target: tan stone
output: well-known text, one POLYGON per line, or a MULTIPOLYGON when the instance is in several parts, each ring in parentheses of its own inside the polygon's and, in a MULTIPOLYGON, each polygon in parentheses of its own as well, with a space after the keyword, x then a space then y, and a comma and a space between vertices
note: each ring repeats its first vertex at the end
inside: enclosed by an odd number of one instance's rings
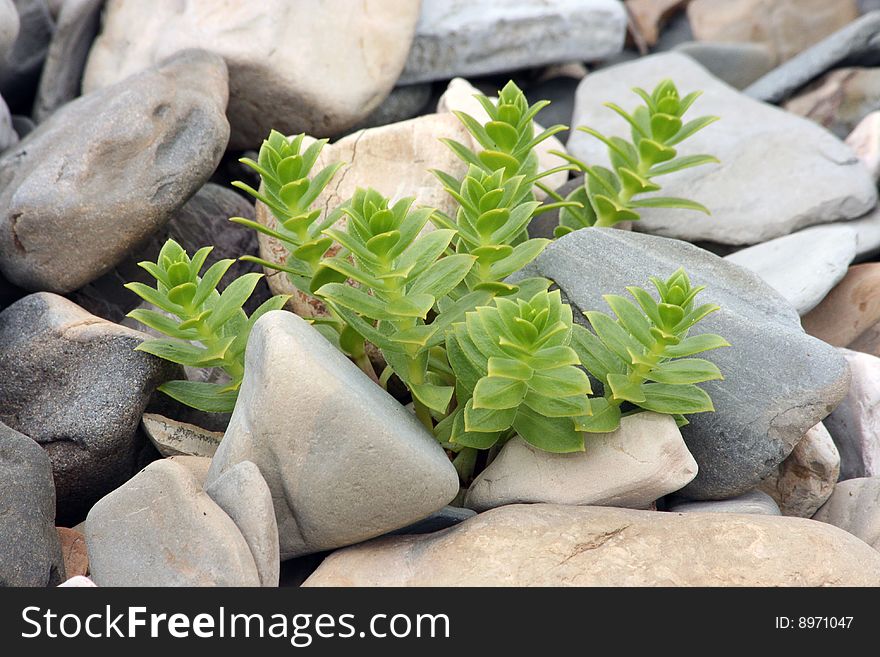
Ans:
POLYGON ((875 180, 880 180, 880 111, 873 111, 864 117, 851 133, 847 137, 845 141, 853 150, 871 174, 875 180))
POLYGON ((77 576, 86 576, 89 572, 89 564, 88 553, 85 540, 83 533, 74 529, 62 527, 56 527, 60 541, 66 576, 70 578, 77 576))
POLYGON ((859 17, 859 11, 856 0, 693 0, 688 7, 688 15, 695 38, 702 41, 729 42, 751 42, 766 43, 774 49, 780 61, 787 60, 859 17))
POLYGON ((308 586, 815 586, 880 586, 880 555, 868 545, 842 530, 807 519, 737 514, 679 514, 600 507, 541 505, 517 505, 498 508, 478 515, 446 531, 423 535, 379 539, 332 553, 303 585, 308 586))
POLYGON ((844 347, 850 345, 864 332, 880 320, 880 263, 865 263, 850 267, 846 275, 824 300, 802 318, 802 324, 806 332, 835 346, 844 347))
POLYGON ((559 504, 615 506, 644 509, 660 497, 679 490, 693 480, 698 470, 697 464, 684 442, 672 416, 646 412, 623 418, 619 429, 613 432, 586 435, 584 452, 553 454, 534 448, 518 436, 507 442, 494 460, 471 484, 465 500, 465 506, 480 511, 508 504, 541 502, 559 504))
POLYGON ((880 108, 880 69, 852 67, 837 69, 823 76, 800 91, 783 105, 786 110, 809 119, 828 129, 841 138, 845 138, 867 114, 880 108))
MULTIPOLYGON (((407 121, 358 131, 324 148, 315 166, 315 172, 330 163, 346 162, 312 207, 321 209, 324 216, 350 198, 358 187, 373 187, 384 195, 396 199, 414 195, 416 205, 430 206, 449 214, 455 211, 456 205, 429 169, 441 169, 460 179, 466 173, 466 166, 438 139, 449 138, 466 143, 471 138, 457 118, 450 114, 431 114, 407 121)), ((266 279, 273 294, 292 294, 292 309, 303 317, 321 316, 325 313, 323 305, 298 291, 286 275, 269 270, 266 279)), ((288 253, 285 247, 272 237, 259 234, 260 256, 271 262, 284 263, 288 253)), ((278 222, 264 204, 257 202, 256 217, 259 223, 275 228, 278 222)), ((345 226, 342 218, 336 227, 345 226)))
POLYGON ((690 0, 625 0, 625 4, 647 46, 656 45, 662 28, 668 19, 683 9, 690 0))
POLYGON ((177 421, 157 414, 145 413, 142 419, 142 426, 147 436, 163 457, 179 456, 213 457, 223 437, 223 433, 209 431, 195 425, 177 421))
POLYGON ((852 479, 838 483, 829 499, 814 517, 815 520, 831 524, 848 532, 880 551, 880 477, 852 479))
POLYGON ((786 459, 774 472, 763 481, 759 488, 774 499, 783 515, 810 518, 829 497, 840 474, 840 455, 830 434, 823 424, 819 423, 808 431, 786 459))

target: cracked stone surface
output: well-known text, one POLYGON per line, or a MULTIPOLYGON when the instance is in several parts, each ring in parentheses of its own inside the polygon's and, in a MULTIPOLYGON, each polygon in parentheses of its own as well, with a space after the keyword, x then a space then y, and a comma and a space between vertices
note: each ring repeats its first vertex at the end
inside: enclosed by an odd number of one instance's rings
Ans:
POLYGON ((546 503, 646 508, 659 498, 682 488, 697 475, 697 465, 687 448, 672 416, 645 412, 623 418, 618 431, 602 434, 585 434, 585 452, 566 454, 553 454, 536 449, 517 436, 507 442, 493 461, 472 483, 465 498, 464 506, 480 511, 509 504, 542 502, 546 503))
MULTIPOLYGON (((453 114, 430 114, 411 120, 359 131, 324 147, 315 165, 315 171, 335 162, 346 163, 311 207, 322 210, 322 217, 350 198, 358 187, 371 187, 394 200, 410 196, 415 197, 415 204, 433 207, 451 215, 458 209, 454 200, 446 194, 441 184, 429 169, 440 169, 461 180, 468 168, 439 138, 449 138, 468 144, 471 136, 453 114)), ((292 294, 291 306, 297 314, 307 317, 324 314, 323 305, 296 289, 285 274, 267 269, 267 281, 273 294, 292 294)), ((270 262, 283 263, 288 255, 284 246, 274 238, 259 234, 260 256, 270 262)), ((257 202, 256 207, 257 222, 272 228, 278 223, 264 204, 257 202)), ((342 217, 335 227, 343 228, 346 220, 342 217)))
POLYGON ((459 491, 457 472, 439 444, 405 408, 371 380, 303 318, 285 311, 272 311, 255 323, 248 345, 244 380, 226 433, 212 461, 207 483, 209 488, 237 464, 248 460, 256 465, 271 490, 278 526, 282 560, 355 543, 410 525, 447 505, 459 491))
POLYGON ((43 446, 51 461, 57 495, 59 524, 79 522, 94 502, 132 476, 136 470, 139 453, 146 443, 138 428, 141 417, 155 387, 178 374, 177 366, 134 349, 147 336, 91 315, 67 299, 50 293, 35 293, 25 297, 0 312, 0 420, 43 446))
POLYGON ((87 92, 103 87, 149 67, 169 54, 188 48, 205 48, 223 57, 229 66, 231 95, 228 115, 232 128, 231 148, 257 148, 272 128, 288 134, 304 132, 321 138, 339 134, 368 116, 390 92, 402 70, 413 39, 420 3, 395 0, 323 0, 319 3, 266 0, 259 2, 224 2, 220 11, 215 3, 198 0, 180 0, 175 2, 143 3, 109 0, 104 12, 103 29, 91 51, 82 85, 87 92), (331 29, 333 38, 323 38, 331 29))
POLYGON ((332 553, 303 584, 307 586, 810 586, 877 586, 880 582, 880 554, 853 536, 832 526, 805 519, 735 514, 680 514, 624 509, 535 504, 506 506, 483 513, 448 530, 429 535, 383 538, 332 553))
MULTIPOLYGON (((694 211, 651 208, 642 210, 642 220, 634 223, 635 230, 688 240, 740 245, 762 242, 816 224, 859 217, 872 210, 878 199, 874 181, 850 148, 822 128, 805 119, 751 99, 716 78, 692 59, 679 53, 664 53, 602 70, 586 76, 578 88, 573 124, 589 126, 607 135, 629 136, 629 124, 602 104, 613 101, 629 112, 641 102, 630 89, 636 85, 650 90, 663 79, 672 77, 682 95, 699 89, 704 91, 685 118, 714 115, 722 119, 681 144, 680 156, 704 153, 714 155, 722 163, 692 168, 659 178, 663 196, 679 196, 701 202, 713 213, 710 217, 694 211), (797 163, 796 181, 792 176, 792 163, 797 163), (741 181, 750 181, 745 191, 741 181)), ((567 145, 570 154, 590 163, 608 164, 605 145, 581 131, 573 131, 567 145)))
POLYGON ((188 51, 174 56, 157 67, 65 105, 0 158, 0 270, 9 281, 27 290, 65 293, 78 289, 108 271, 155 231, 207 181, 220 159, 228 141, 228 124, 224 114, 227 97, 227 75, 223 59, 202 51, 188 51))
POLYGON ((849 372, 845 359, 832 347, 804 333, 797 312, 756 274, 685 242, 626 231, 590 228, 571 233, 550 245, 523 275, 543 275, 555 281, 574 307, 575 320, 587 323, 580 313, 585 310, 609 311, 602 294, 628 295, 626 285, 650 286, 649 276, 666 277, 683 265, 694 284, 708 286, 699 298, 701 303, 716 302, 722 309, 703 320, 694 332, 720 333, 733 347, 711 351, 704 356, 718 365, 725 379, 701 384, 713 400, 716 411, 688 416, 691 423, 680 430, 700 469, 697 477, 681 491, 686 497, 698 499, 726 499, 755 488, 787 456, 809 429, 823 419, 846 395, 849 385, 849 372))
POLYGON ((85 535, 90 561, 91 579, 99 586, 260 586, 260 576, 248 544, 232 519, 203 490, 197 478, 188 468, 170 459, 153 462, 133 478, 96 503, 89 513, 85 523, 85 535))

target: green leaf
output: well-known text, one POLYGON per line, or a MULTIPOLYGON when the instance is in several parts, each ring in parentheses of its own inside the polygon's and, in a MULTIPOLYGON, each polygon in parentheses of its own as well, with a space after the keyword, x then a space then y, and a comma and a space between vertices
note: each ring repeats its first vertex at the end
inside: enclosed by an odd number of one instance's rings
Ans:
POLYGON ((233 411, 238 394, 237 390, 229 391, 227 386, 218 384, 175 380, 159 385, 158 390, 181 403, 205 412, 222 413, 229 413, 233 411))
POLYGON ((485 433, 505 431, 510 428, 517 414, 517 408, 501 409, 480 409, 474 408, 472 399, 467 402, 464 412, 464 422, 465 430, 469 432, 478 432, 485 433))
POLYGON ((223 259, 213 264, 205 273, 198 285, 192 300, 193 306, 199 307, 208 299, 212 292, 214 292, 222 278, 234 262, 232 259, 223 259))
POLYGON ((718 159, 709 155, 691 155, 677 158, 667 162, 655 165, 648 173, 649 176, 659 176, 706 164, 719 163, 718 159))
POLYGON ((493 356, 488 359, 488 376, 493 377, 499 377, 523 381, 528 381, 532 378, 534 371, 530 366, 518 360, 493 356))
POLYGON ((730 343, 721 336, 713 334, 701 334, 686 338, 676 345, 668 345, 663 352, 663 357, 668 358, 676 358, 689 356, 706 351, 724 347, 729 347, 730 343))
POLYGON ((518 406, 522 401, 527 391, 526 382, 498 377, 487 376, 480 379, 474 389, 473 399, 475 408, 500 410, 518 406))
POLYGON ((683 141, 704 128, 718 120, 720 117, 712 116, 706 116, 691 121, 683 125, 676 135, 666 142, 668 145, 673 146, 683 141))
POLYGON ((614 399, 620 401, 627 401, 638 404, 644 402, 646 398, 639 381, 633 381, 626 375, 613 373, 608 375, 607 381, 614 399))
POLYGON ((550 240, 537 238, 531 239, 516 246, 510 256, 499 262, 492 264, 490 268, 490 274, 494 280, 501 280, 506 277, 521 269, 534 260, 549 244, 550 240))
POLYGON ((591 415, 591 400, 585 395, 576 395, 568 397, 546 396, 530 390, 524 399, 523 403, 536 412, 547 417, 565 417, 576 418, 591 415))
POLYGON ((592 411, 592 415, 587 417, 580 417, 576 424, 577 430, 593 433, 605 433, 614 431, 619 428, 621 416, 621 412, 619 406, 610 402, 604 397, 590 399, 590 403, 592 411))
POLYGON ((583 371, 572 366, 565 366, 554 369, 547 369, 536 372, 528 382, 528 387, 541 395, 566 397, 577 395, 586 395, 592 392, 589 379, 583 371))
POLYGON ((476 449, 488 449, 494 445, 498 441, 501 436, 501 432, 469 432, 465 430, 464 410, 463 409, 455 415, 450 441, 451 443, 465 447, 470 447, 476 449))
POLYGON ((636 352, 642 351, 642 345, 611 318, 603 313, 594 311, 589 311, 584 313, 602 343, 626 363, 630 362, 629 350, 636 352))
POLYGON ((609 373, 626 373, 626 367, 623 360, 616 354, 606 347, 599 338, 587 329, 579 325, 573 327, 571 346, 577 353, 581 362, 588 371, 605 384, 609 373))
POLYGON ((446 413, 454 391, 453 386, 439 386, 428 383, 424 384, 415 384, 411 382, 407 382, 408 387, 416 399, 427 407, 440 413, 446 413))
POLYGON ((263 274, 251 272, 238 278, 227 286, 214 306, 212 315, 207 320, 209 326, 215 330, 227 322, 238 313, 243 314, 242 306, 250 297, 263 274))
POLYGON ((198 339, 198 333, 193 329, 181 330, 179 327, 179 322, 161 313, 151 310, 138 308, 128 313, 127 317, 135 320, 170 337, 185 340, 198 339))
POLYGON ((695 385, 674 385, 658 383, 649 383, 642 386, 646 401, 639 402, 639 406, 647 410, 669 414, 685 414, 714 411, 714 407, 708 394, 703 390, 695 385))
POLYGON ((703 359, 685 358, 663 363, 652 369, 650 373, 646 375, 647 379, 660 383, 671 384, 691 384, 714 380, 723 379, 721 372, 715 364, 703 359))
POLYGON ((163 294, 157 290, 139 282, 132 282, 124 285, 124 287, 130 290, 149 303, 167 312, 180 316, 185 314, 183 309, 179 306, 173 303, 163 294))
POLYGON ((415 294, 426 293, 435 298, 443 297, 453 290, 467 275, 477 258, 466 254, 458 254, 444 257, 432 265, 413 281, 407 292, 415 294))
POLYGON ((208 350, 180 341, 161 339, 153 339, 142 342, 135 350, 147 353, 178 364, 190 366, 200 366, 208 354, 208 350))
POLYGON ((646 318, 633 303, 623 297, 616 295, 603 295, 603 298, 617 316, 620 324, 634 337, 645 346, 650 348, 656 342, 650 332, 650 322, 646 318))
POLYGON ((583 451, 584 447, 583 435, 575 429, 573 420, 569 418, 551 418, 545 417, 525 406, 520 406, 512 426, 525 441, 541 450, 553 453, 567 453, 583 451))
POLYGON ((667 208, 686 209, 698 211, 707 214, 711 214, 709 210, 703 205, 697 202, 686 199, 673 197, 650 197, 648 198, 631 201, 630 205, 634 207, 655 208, 667 208))

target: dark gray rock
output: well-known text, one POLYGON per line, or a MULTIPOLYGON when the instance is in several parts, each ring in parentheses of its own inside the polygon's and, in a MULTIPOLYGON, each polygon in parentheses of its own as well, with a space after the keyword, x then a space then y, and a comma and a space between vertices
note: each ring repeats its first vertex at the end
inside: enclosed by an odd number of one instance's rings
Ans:
POLYGON ((178 208, 207 181, 220 159, 228 139, 229 129, 225 114, 228 89, 225 62, 217 55, 192 50, 177 54, 156 67, 72 102, 59 110, 0 159, 0 269, 9 280, 26 289, 67 293, 91 282, 121 261, 130 250, 162 226, 178 208))
POLYGON ((682 428, 682 434, 699 467, 698 477, 681 492, 691 499, 725 499, 755 488, 792 450, 810 428, 824 418, 846 395, 849 383, 848 365, 835 349, 803 332, 797 313, 784 299, 752 273, 685 242, 618 230, 592 228, 574 232, 551 244, 535 262, 529 274, 539 274, 555 280, 575 308, 575 317, 584 322, 580 310, 608 310, 602 294, 627 294, 626 285, 649 286, 649 275, 665 277, 683 265, 694 283, 708 286, 701 296, 702 303, 717 302, 722 308, 699 324, 699 331, 722 334, 733 346, 711 352, 709 358, 719 366, 726 379, 701 385, 712 397, 717 412, 690 415, 691 424, 682 428))
POLYGON ((872 11, 814 45, 770 72, 745 89, 745 93, 753 98, 767 102, 776 103, 786 99, 796 90, 813 79, 842 63, 858 63, 865 66, 880 64, 880 11, 872 11))
MULTIPOLYGON (((541 82, 529 87, 526 93, 531 103, 546 99, 551 101, 551 105, 542 110, 536 117, 536 121, 543 126, 550 126, 560 124, 574 128, 572 123, 573 117, 575 93, 580 79, 568 76, 559 76, 541 82)), ((558 133, 557 137, 564 142, 567 133, 558 133)))
MULTIPOLYGON (((228 221, 230 217, 238 216, 254 220, 254 207, 238 193, 209 182, 203 187, 182 207, 173 213, 170 220, 113 269, 72 294, 71 298, 90 312, 111 321, 122 322, 125 314, 142 303, 140 297, 122 286, 127 282, 138 281, 155 286, 155 280, 136 263, 143 261, 155 261, 166 240, 172 238, 182 245, 190 255, 200 248, 211 245, 215 246, 205 263, 203 271, 219 260, 229 258, 236 259, 245 254, 258 255, 258 246, 256 232, 228 221)), ((228 283, 248 272, 262 270, 256 264, 239 261, 232 265, 218 288, 222 291, 228 283)), ((262 280, 245 309, 250 312, 271 295, 262 280)), ((144 330, 141 326, 131 325, 139 330, 144 330)))
POLYGON ((88 313, 70 301, 50 293, 36 293, 23 298, 0 313, 0 420, 41 444, 51 458, 57 493, 59 524, 78 523, 96 500, 128 479, 136 470, 137 460, 145 442, 138 430, 141 417, 154 388, 159 384, 180 374, 178 368, 169 363, 133 349, 145 338, 143 334, 105 321, 88 313))
POLYGON ((423 519, 405 527, 389 533, 391 535, 427 534, 450 528, 477 514, 473 509, 451 506, 445 506, 445 507, 423 519))
POLYGON ((12 126, 17 134, 19 139, 22 139, 35 129, 35 124, 30 117, 22 115, 12 115, 12 126))
POLYGON ((59 537, 55 527, 55 493, 50 462, 46 454, 34 441, 0 422, 0 547, 0 587, 15 586, 40 587, 55 586, 66 580, 59 537))
POLYGON ((90 47, 98 31, 103 0, 66 0, 62 5, 55 32, 50 43, 45 64, 42 71, 33 112, 34 118, 38 121, 44 120, 59 107, 79 96, 82 76, 90 47))
POLYGON ((258 571, 247 543, 233 521, 202 489, 198 474, 176 459, 164 459, 151 464, 129 481, 97 502, 88 513, 84 531, 89 554, 91 577, 98 586, 260 586, 258 571))
POLYGON ((675 51, 685 54, 694 59, 714 75, 737 89, 744 89, 774 68, 776 60, 775 55, 767 45, 758 43, 724 43, 702 42, 685 42, 676 47, 675 51))
POLYGON ((372 381, 303 319, 287 311, 273 311, 261 317, 252 330, 246 356, 245 376, 228 429, 212 461, 207 483, 209 487, 237 464, 246 460, 256 464, 271 490, 278 524, 282 560, 359 542, 408 525, 445 506, 459 491, 457 473, 439 444, 412 414, 372 381))
POLYGON ((13 0, 19 19, 19 28, 15 42, 0 65, 0 92, 13 107, 29 103, 47 53, 49 44, 54 28, 52 18, 45 0, 13 0))
POLYGON ((432 85, 428 83, 395 87, 384 101, 367 117, 354 127, 346 131, 349 134, 362 129, 377 127, 410 119, 420 114, 427 107, 432 95, 432 85))

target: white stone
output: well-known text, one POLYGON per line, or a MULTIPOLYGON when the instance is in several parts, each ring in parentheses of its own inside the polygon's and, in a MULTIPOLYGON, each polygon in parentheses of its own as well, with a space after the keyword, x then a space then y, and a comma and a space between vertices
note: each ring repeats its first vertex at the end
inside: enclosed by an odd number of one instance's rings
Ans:
POLYGON ((208 431, 192 424, 177 421, 157 414, 145 413, 142 419, 142 424, 144 431, 149 439, 163 457, 170 457, 183 455, 205 457, 212 458, 223 437, 223 433, 208 431))
POLYGON ((836 485, 830 498, 814 517, 815 520, 831 524, 848 532, 880 551, 880 477, 871 477, 853 479, 841 482, 836 485))
MULTIPOLYGON (((438 101, 437 113, 445 113, 455 111, 462 111, 474 117, 479 123, 483 124, 489 121, 489 117, 482 105, 473 97, 480 91, 463 78, 453 78, 438 101)), ((535 149, 541 171, 545 171, 568 163, 564 159, 556 155, 551 154, 550 151, 559 151, 565 153, 565 148, 561 141, 554 135, 539 144, 535 149)), ((541 182, 552 190, 556 190, 564 184, 568 178, 568 171, 562 171, 543 178, 541 182)), ((539 134, 545 129, 539 123, 533 122, 535 135, 539 134)), ((470 145, 476 152, 482 148, 474 139, 469 138, 470 145)), ((542 199, 546 198, 546 194, 541 190, 536 188, 536 198, 542 199)), ((538 102, 541 98, 529 98, 530 103, 538 102)), ((493 102, 497 103, 497 97, 490 97, 493 102)))
POLYGON ((755 245, 728 255, 726 259, 754 272, 778 292, 802 315, 814 308, 843 277, 858 251, 859 237, 857 230, 845 223, 823 226, 816 226, 755 245))
POLYGON ((824 422, 840 453, 841 460, 840 481, 862 477, 880 476, 880 359, 872 355, 840 348, 849 364, 851 377, 849 393, 824 422))
POLYGON ((209 487, 238 463, 249 460, 257 466, 271 490, 279 532, 282 560, 351 544, 404 527, 444 507, 460 490, 456 470, 435 438, 392 397, 372 381, 302 318, 285 311, 273 311, 260 318, 253 328, 248 345, 244 380, 227 432, 213 460, 207 481, 209 487))
POLYGON ((501 450, 495 459, 472 483, 465 498, 465 506, 480 511, 509 504, 542 502, 556 504, 593 505, 645 508, 660 497, 681 489, 696 476, 698 468, 671 416, 645 412, 623 418, 619 430, 604 434, 585 434, 585 452, 565 454, 548 453, 535 448, 518 437, 511 439, 501 450))
POLYGON ((776 470, 761 483, 760 488, 775 500, 783 515, 810 518, 830 496, 839 477, 840 471, 840 454, 831 436, 823 424, 819 423, 810 429, 785 460, 778 466, 776 470))
POLYGON ((569 61, 590 61, 602 59, 621 51, 626 33, 626 16, 622 3, 615 0, 451 0, 422 0, 422 8, 413 43, 400 82, 409 83, 491 73, 569 61))
POLYGON ((58 586, 60 587, 95 587, 97 586, 92 580, 85 576, 77 575, 67 580, 58 586))
MULTIPOLYGON (((859 217, 872 210, 878 200, 875 182, 848 146, 814 123, 752 99, 715 78, 692 59, 679 53, 662 53, 591 73, 578 86, 573 123, 593 127, 604 134, 629 137, 630 127, 622 118, 601 104, 613 101, 629 112, 642 101, 630 90, 636 85, 651 91, 662 79, 673 78, 681 95, 700 90, 704 94, 693 104, 685 119, 715 114, 721 119, 680 144, 680 156, 705 153, 718 157, 720 165, 704 165, 657 178, 663 196, 678 196, 701 202, 713 213, 709 216, 686 210, 653 208, 642 210, 642 220, 634 223, 634 229, 691 241, 701 240, 738 245, 763 242, 812 225, 859 217)), ((575 130, 566 145, 571 154, 589 163, 607 164, 607 147, 591 136, 575 130)))
POLYGON ((231 148, 256 148, 273 128, 288 134, 306 132, 321 137, 337 134, 368 116, 390 92, 405 63, 418 17, 419 3, 394 0, 371 0, 355 3, 348 0, 323 0, 319 2, 280 0, 157 0, 149 3, 109 0, 104 12, 103 29, 91 51, 83 82, 85 93, 107 85, 146 68, 174 52, 189 48, 206 48, 226 58, 230 73, 230 102, 228 113, 233 129, 231 148))
POLYGON ((774 499, 767 494, 759 490, 754 490, 736 497, 722 500, 696 501, 680 501, 670 505, 667 511, 677 513, 731 513, 776 516, 782 515, 780 510, 774 499))

